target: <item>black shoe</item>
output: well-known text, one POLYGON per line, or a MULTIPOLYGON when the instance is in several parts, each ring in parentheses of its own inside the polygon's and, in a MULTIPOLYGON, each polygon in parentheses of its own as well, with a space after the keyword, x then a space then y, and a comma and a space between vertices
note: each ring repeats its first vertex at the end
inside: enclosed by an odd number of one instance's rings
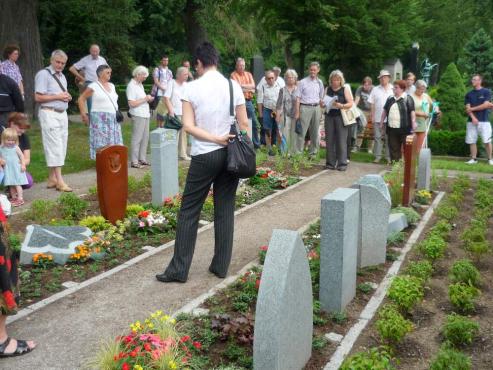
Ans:
POLYGON ((269 150, 268 155, 271 156, 275 156, 275 154, 273 150, 271 150, 273 149, 269 150))
POLYGON ((345 166, 343 167, 338 167, 337 170, 340 171, 346 171, 347 169, 347 167, 345 166))
POLYGON ((334 166, 330 165, 325 165, 324 167, 325 169, 334 170, 336 169, 334 166))
POLYGON ((165 273, 161 273, 163 274, 159 274, 155 275, 157 280, 161 282, 168 283, 173 282, 184 283, 187 281, 175 278, 169 276, 165 273))
POLYGON ((210 268, 209 267, 209 272, 213 274, 217 277, 221 279, 224 279, 226 276, 226 274, 220 274, 216 272, 210 268))

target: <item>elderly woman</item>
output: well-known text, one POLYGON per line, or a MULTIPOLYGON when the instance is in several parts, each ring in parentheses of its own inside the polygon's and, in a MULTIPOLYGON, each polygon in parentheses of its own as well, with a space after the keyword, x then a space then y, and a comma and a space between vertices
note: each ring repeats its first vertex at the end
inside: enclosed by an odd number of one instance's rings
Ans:
MULTIPOLYGON (((188 68, 184 67, 178 67, 176 74, 176 79, 169 83, 164 95, 164 100, 170 116, 175 116, 181 120, 182 116, 182 102, 181 100, 183 96, 188 77, 188 68)), ((187 134, 182 128, 178 134, 178 155, 180 159, 188 161, 192 159, 187 155, 187 134)))
MULTIPOLYGON (((7 127, 15 129, 18 135, 19 139, 19 147, 23 154, 24 159, 24 163, 26 167, 30 164, 31 152, 31 148, 29 139, 25 131, 31 127, 27 116, 23 113, 14 112, 9 115, 8 120, 8 125, 7 127)), ((26 175, 28 180, 28 184, 23 186, 24 190, 32 187, 33 183, 33 179, 30 173, 26 171, 26 175)))
POLYGON ((14 80, 18 84, 20 92, 24 97, 24 92, 23 79, 18 66, 16 63, 20 55, 20 50, 19 46, 11 44, 5 47, 3 54, 4 61, 0 63, 0 74, 6 75, 14 80))
POLYGON ((120 125, 116 120, 116 112, 118 108, 117 102, 118 98, 114 85, 110 81, 112 69, 105 64, 100 66, 95 70, 99 81, 90 83, 78 100, 78 104, 82 120, 89 128, 90 158, 94 160, 96 156, 97 149, 109 145, 123 144, 121 129, 120 125), (89 98, 92 98, 92 104, 90 116, 87 114, 86 103, 89 98))
POLYGON ((295 144, 297 135, 295 131, 296 121, 296 110, 297 106, 296 101, 297 80, 298 76, 295 70, 291 69, 288 69, 285 74, 285 79, 286 85, 280 90, 277 102, 276 109, 277 111, 276 120, 279 125, 280 132, 286 142, 287 148, 280 148, 291 155, 296 154, 296 148, 295 144))
POLYGON ((196 241, 199 218, 203 204, 212 185, 214 190, 214 217, 215 239, 214 255, 208 270, 219 278, 224 278, 227 274, 232 255, 235 201, 236 191, 239 180, 235 175, 227 171, 227 147, 232 120, 230 114, 230 97, 233 103, 242 134, 246 134, 248 120, 245 105, 245 99, 240 86, 237 82, 226 79, 217 69, 219 58, 217 50, 209 43, 205 42, 198 47, 194 56, 194 64, 199 78, 187 84, 183 98, 183 129, 194 137, 191 150, 192 157, 177 223, 176 238, 173 257, 164 273, 156 275, 157 280, 163 282, 186 282, 191 264, 196 241), (232 86, 232 98, 230 94, 230 82, 232 86))
POLYGON ((126 87, 126 95, 128 100, 129 110, 132 120, 133 127, 132 131, 131 148, 131 167, 136 168, 141 168, 149 164, 146 159, 149 136, 150 108, 148 103, 155 99, 150 95, 146 94, 142 83, 149 75, 148 69, 143 66, 137 66, 132 73, 133 77, 126 87))
POLYGON ((417 142, 418 153, 422 147, 426 137, 426 123, 432 111, 432 106, 433 102, 430 96, 425 92, 427 88, 426 82, 422 80, 418 80, 415 85, 416 89, 412 97, 414 101, 415 112, 416 118, 416 127, 414 132, 417 142))
POLYGON ((394 83, 394 95, 388 98, 384 106, 381 118, 381 124, 380 128, 382 131, 386 123, 386 131, 388 139, 390 156, 391 161, 400 161, 402 154, 402 147, 405 142, 406 138, 416 127, 416 118, 414 102, 413 98, 405 93, 406 86, 406 82, 402 80, 396 80, 394 83))
POLYGON ((365 116, 367 122, 367 126, 363 130, 362 132, 358 132, 356 143, 356 147, 359 152, 360 149, 364 139, 366 138, 368 143, 367 146, 369 154, 373 152, 373 128, 371 120, 371 105, 368 100, 370 96, 371 92, 373 88, 372 81, 371 77, 367 76, 363 79, 362 85, 358 87, 355 94, 354 104, 362 111, 365 116))
POLYGON ((325 132, 327 144, 326 147, 326 168, 334 170, 345 171, 347 168, 347 156, 349 127, 344 125, 343 119, 341 113, 341 109, 348 109, 352 107, 353 103, 352 93, 349 86, 345 86, 345 80, 343 74, 340 70, 333 70, 329 76, 329 85, 326 90, 326 94, 331 97, 337 97, 337 99, 332 105, 327 113, 325 113, 325 132))

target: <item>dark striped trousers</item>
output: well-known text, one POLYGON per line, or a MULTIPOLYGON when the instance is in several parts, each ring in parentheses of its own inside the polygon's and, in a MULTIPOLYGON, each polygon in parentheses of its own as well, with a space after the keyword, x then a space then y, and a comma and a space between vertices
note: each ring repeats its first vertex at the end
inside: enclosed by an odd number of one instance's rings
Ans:
POLYGON ((209 269, 220 276, 226 276, 231 259, 233 241, 235 201, 236 191, 238 184, 238 178, 227 171, 227 149, 224 148, 192 157, 184 191, 180 211, 178 216, 176 237, 173 257, 165 272, 167 276, 180 280, 187 279, 193 256, 197 237, 198 223, 201 211, 211 186, 213 183, 215 245, 213 258, 209 269))

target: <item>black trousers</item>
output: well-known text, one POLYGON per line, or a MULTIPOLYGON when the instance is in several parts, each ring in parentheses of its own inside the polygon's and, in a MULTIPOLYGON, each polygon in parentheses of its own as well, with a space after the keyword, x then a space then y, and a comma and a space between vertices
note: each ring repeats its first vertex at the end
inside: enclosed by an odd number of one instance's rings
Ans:
POLYGON ((233 242, 234 218, 236 190, 239 182, 238 178, 226 171, 227 159, 227 149, 223 148, 207 153, 192 157, 184 191, 180 211, 178 217, 176 237, 173 257, 165 272, 170 277, 181 280, 187 279, 193 256, 197 237, 198 224, 201 211, 211 186, 213 183, 215 245, 214 250, 214 256, 210 265, 210 270, 221 276, 226 276, 231 259, 233 242))
POLYGON ((348 137, 350 126, 345 126, 341 115, 331 116, 326 114, 324 124, 325 128, 326 146, 326 165, 333 167, 343 168, 347 167, 348 137))
POLYGON ((391 161, 399 161, 401 158, 403 145, 405 144, 406 138, 408 134, 399 132, 401 130, 396 130, 388 129, 387 132, 388 141, 390 157, 391 161))

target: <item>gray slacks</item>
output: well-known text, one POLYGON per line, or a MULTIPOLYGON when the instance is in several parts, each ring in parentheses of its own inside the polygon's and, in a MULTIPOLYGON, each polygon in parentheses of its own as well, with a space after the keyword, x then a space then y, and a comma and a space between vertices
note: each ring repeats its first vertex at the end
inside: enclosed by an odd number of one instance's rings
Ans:
POLYGON ((390 158, 388 142, 388 139, 385 133, 386 127, 385 129, 385 125, 382 131, 380 128, 380 122, 373 122, 374 138, 374 148, 373 152, 377 160, 380 160, 382 156, 382 149, 385 148, 385 157, 389 162, 390 158))
POLYGON ((164 273, 169 277, 184 281, 187 279, 193 256, 196 243, 198 224, 201 211, 211 186, 213 183, 214 211, 214 225, 215 239, 214 256, 210 265, 209 270, 220 276, 226 276, 232 256, 235 201, 238 178, 226 170, 227 149, 224 148, 192 157, 184 191, 180 210, 178 215, 176 236, 173 257, 164 273))
POLYGON ((132 127, 131 150, 131 163, 137 163, 140 161, 146 161, 147 150, 149 139, 149 126, 150 118, 145 118, 132 115, 132 127))
POLYGON ((347 166, 348 134, 351 126, 344 126, 343 120, 341 115, 333 116, 325 115, 325 121, 326 153, 326 165, 335 168, 344 168, 347 166))
POLYGON ((297 152, 303 152, 305 137, 308 130, 310 138, 310 142, 309 153, 312 155, 317 154, 319 147, 319 129, 321 114, 321 110, 320 106, 311 106, 302 104, 300 107, 300 118, 302 126, 302 134, 297 136, 296 144, 296 148, 297 152))

